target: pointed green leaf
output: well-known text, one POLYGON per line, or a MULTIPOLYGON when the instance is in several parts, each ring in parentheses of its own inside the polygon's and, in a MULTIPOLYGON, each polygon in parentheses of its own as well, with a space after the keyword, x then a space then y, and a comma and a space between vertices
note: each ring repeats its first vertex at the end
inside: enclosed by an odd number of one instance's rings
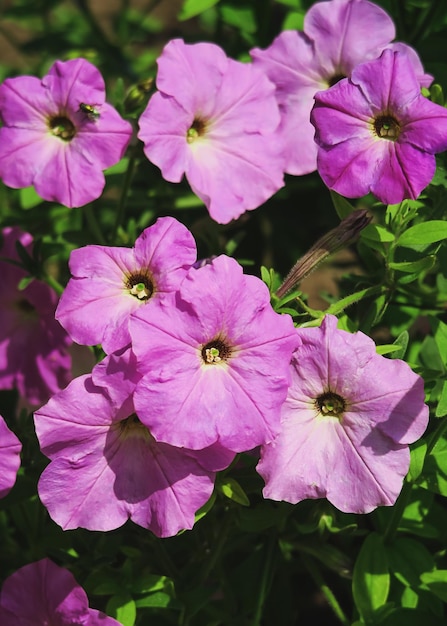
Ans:
POLYGON ((417 274, 421 272, 426 271, 430 269, 435 266, 436 260, 436 255, 430 255, 428 256, 413 262, 391 262, 388 264, 391 269, 399 271, 406 273, 413 273, 417 274))
POLYGON ((184 21, 196 16, 217 4, 220 0, 185 0, 183 4, 182 8, 178 16, 179 21, 184 21))
POLYGON ((382 537, 377 533, 373 532, 365 539, 355 564, 354 568, 352 589, 356 606, 361 616, 366 620, 374 613, 374 611, 386 603, 388 596, 390 585, 390 573, 389 575, 387 552, 384 547, 382 537))
POLYGON ((434 220, 425 222, 412 226, 402 233, 397 242, 399 246, 406 247, 411 247, 417 245, 425 245, 441 241, 447 237, 447 222, 442 220, 434 220))
POLYGON ((235 502, 244 506, 249 506, 250 502, 247 496, 240 485, 234 478, 227 477, 216 484, 217 489, 225 496, 235 502))
POLYGON ((122 593, 112 596, 108 602, 106 612, 116 618, 116 620, 122 624, 122 626, 134 626, 136 617, 136 608, 135 603, 130 594, 123 592, 122 593))
POLYGON ((421 580, 429 589, 433 593, 444 602, 447 602, 447 570, 435 570, 437 571, 427 572, 421 575, 421 580))

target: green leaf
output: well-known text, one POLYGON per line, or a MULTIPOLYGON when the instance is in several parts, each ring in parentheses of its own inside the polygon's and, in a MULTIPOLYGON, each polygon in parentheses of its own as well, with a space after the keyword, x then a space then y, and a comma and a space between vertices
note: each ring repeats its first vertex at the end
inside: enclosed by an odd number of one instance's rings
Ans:
POLYGON ((107 614, 111 615, 124 626, 134 626, 136 615, 136 605, 130 594, 123 592, 122 593, 115 595, 108 601, 106 610, 107 614))
POLYGON ((138 608, 150 607, 155 608, 160 608, 181 609, 182 607, 179 601, 172 597, 167 593, 159 591, 139 599, 135 601, 135 606, 138 608))
POLYGON ((20 189, 19 194, 19 199, 21 208, 25 210, 33 208, 43 202, 43 200, 37 193, 33 187, 28 187, 26 188, 20 189))
POLYGON ((21 291, 25 289, 33 280, 34 282, 34 277, 32 276, 26 276, 20 280, 17 287, 19 291, 21 291))
POLYGON ((257 27, 255 18, 253 13, 253 9, 245 7, 239 7, 223 4, 221 8, 221 13, 222 19, 225 23, 238 29, 239 30, 252 34, 256 32, 257 27))
POLYGON ((447 602, 447 570, 435 570, 437 571, 428 572, 421 574, 421 580, 429 589, 433 593, 440 599, 444 602, 447 602))
POLYGON ((385 243, 394 241, 395 237, 393 233, 389 232, 385 227, 375 224, 368 224, 361 232, 361 237, 366 240, 370 240, 376 242, 380 242, 385 243))
POLYGON ((129 158, 124 158, 119 161, 119 162, 104 171, 105 176, 109 176, 113 175, 122 174, 127 170, 129 162, 129 158))
POLYGON ((434 339, 439 351, 439 354, 443 357, 443 361, 447 366, 447 325, 443 322, 437 318, 430 318, 430 323, 433 333, 434 339))
POLYGON ((171 579, 165 576, 161 575, 148 574, 144 574, 132 582, 132 592, 138 594, 143 594, 152 593, 156 591, 168 589, 174 589, 173 583, 171 579))
POLYGON ((301 8, 301 4, 300 0, 275 0, 277 3, 282 4, 288 6, 292 8, 299 9, 301 8))
POLYGON ((445 626, 445 620, 442 618, 438 618, 432 613, 416 609, 400 608, 391 613, 382 621, 379 622, 380 626, 445 626))
POLYGON ((408 479, 415 482, 422 472, 425 460, 426 453, 427 449, 427 444, 422 438, 411 447, 410 456, 410 466, 409 470, 408 479))
POLYGON ((244 506, 249 506, 250 502, 247 496, 238 482, 234 478, 226 477, 218 481, 216 485, 217 490, 221 492, 224 496, 244 506))
POLYGON ((401 347, 394 344, 383 344, 379 346, 376 346, 376 350, 377 354, 384 355, 401 351, 401 347))
POLYGON ((209 499, 195 514, 195 523, 196 523, 201 519, 206 516, 206 514, 210 511, 214 504, 216 499, 216 495, 214 490, 209 499))
POLYGON ((422 478, 419 482, 420 486, 447 497, 447 441, 445 436, 439 438, 432 450, 426 457, 422 478))
POLYGON ((438 186, 447 187, 447 170, 439 163, 438 162, 435 174, 431 182, 431 185, 438 186))
POLYGON ((403 359, 407 350, 409 339, 409 335, 408 331, 404 330, 399 335, 394 342, 394 345, 399 346, 400 350, 393 353, 391 358, 396 359, 403 359))
POLYGON ((184 21, 196 16, 217 4, 220 0, 185 0, 183 4, 182 8, 178 16, 179 21, 184 21))
POLYGON ((352 589, 356 606, 361 616, 367 621, 372 615, 374 611, 386 603, 390 586, 390 574, 389 574, 387 553, 384 547, 382 537, 377 533, 373 532, 365 539, 355 564, 354 568, 352 589))
POLYGON ((430 269, 435 266, 436 260, 436 255, 430 255, 428 256, 413 262, 391 262, 388 264, 390 269, 391 269, 407 273, 413 273, 418 274, 424 271, 428 271, 430 269))
POLYGON ((266 268, 265 266, 261 266, 260 268, 261 276, 262 281, 266 284, 270 291, 271 285, 271 271, 266 268))
POLYGON ((406 247, 412 247, 416 245, 425 245, 435 243, 447 238, 447 222, 440 220, 434 220, 414 225, 407 230, 399 237, 397 242, 399 246, 406 247))
POLYGON ((354 208, 348 200, 334 191, 330 191, 331 198, 335 209, 340 219, 342 220, 355 210, 354 208))
POLYGON ((405 586, 409 586, 416 590, 420 585, 420 576, 425 572, 432 572, 435 568, 435 562, 433 557, 423 544, 413 539, 404 537, 398 537, 388 548, 388 552, 389 566, 395 577, 405 586))
POLYGON ((439 400, 435 413, 436 417, 444 417, 447 413, 447 381, 444 381, 439 400))
POLYGON ((300 12, 290 11, 284 21, 282 26, 282 30, 293 30, 302 31, 304 26, 304 13, 300 12))

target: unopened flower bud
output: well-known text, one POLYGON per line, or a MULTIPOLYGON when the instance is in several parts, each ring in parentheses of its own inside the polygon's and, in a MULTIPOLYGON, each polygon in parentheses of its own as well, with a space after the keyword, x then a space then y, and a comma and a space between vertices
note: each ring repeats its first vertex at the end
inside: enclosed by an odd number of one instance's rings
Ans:
POLYGON ((317 241, 302 258, 297 261, 276 293, 277 297, 281 298, 289 291, 306 277, 324 260, 330 255, 334 253, 357 240, 363 228, 369 224, 372 218, 365 209, 354 211, 341 221, 337 227, 331 230, 317 241))
POLYGON ((131 113, 143 108, 146 104, 148 99, 148 95, 152 89, 154 81, 153 77, 144 79, 133 85, 129 89, 126 95, 124 103, 125 113, 131 113))

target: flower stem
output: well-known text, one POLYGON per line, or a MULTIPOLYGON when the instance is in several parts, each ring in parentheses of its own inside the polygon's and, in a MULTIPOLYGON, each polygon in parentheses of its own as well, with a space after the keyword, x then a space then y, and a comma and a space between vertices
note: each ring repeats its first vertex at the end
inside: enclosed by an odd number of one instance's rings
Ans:
POLYGON ((126 172, 118 207, 116 218, 111 240, 112 245, 115 242, 118 230, 121 225, 123 221, 128 191, 129 189, 136 163, 136 154, 134 146, 130 153, 129 160, 126 172))
POLYGON ((301 555, 301 559, 311 576, 313 580, 325 597, 335 615, 344 626, 349 626, 350 622, 346 616, 332 591, 325 582, 318 567, 313 559, 305 555, 301 555))
POLYGON ((90 205, 85 205, 82 209, 84 213, 86 219, 90 230, 97 240, 101 245, 106 245, 105 239, 90 205))
POLYGON ((55 278, 48 274, 45 274, 45 276, 43 276, 43 280, 55 291, 58 296, 62 295, 64 288, 55 278))
POLYGON ((202 585, 205 583, 219 558, 227 540, 232 523, 233 517, 229 511, 227 511, 225 522, 219 532, 219 536, 215 547, 202 570, 199 580, 199 584, 202 585))
POLYGON ((253 619, 250 626, 260 626, 262 617, 263 609, 267 594, 267 588, 273 574, 274 554, 277 541, 276 533, 272 533, 269 538, 267 544, 265 560, 261 575, 259 590, 257 596, 257 601, 256 608, 253 619))

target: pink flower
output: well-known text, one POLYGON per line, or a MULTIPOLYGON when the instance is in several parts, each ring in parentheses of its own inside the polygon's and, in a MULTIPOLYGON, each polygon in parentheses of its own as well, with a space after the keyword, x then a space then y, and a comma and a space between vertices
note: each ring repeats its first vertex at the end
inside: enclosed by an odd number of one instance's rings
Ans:
POLYGON ((290 379, 289 364, 297 339, 291 317, 274 313, 270 304, 269 293, 264 283, 254 276, 244 276, 240 265, 233 259, 222 255, 199 269, 190 270, 179 289, 175 301, 155 304, 151 312, 141 309, 131 318, 130 327, 133 349, 143 376, 135 389, 135 405, 141 421, 146 424, 157 440, 194 449, 201 449, 218 442, 224 447, 237 452, 248 450, 273 438, 279 430, 280 408, 285 398, 290 379))
POLYGON ((277 88, 277 97, 281 112, 281 123, 279 131, 285 144, 286 172, 295 175, 305 174, 316 170, 317 147, 314 141, 314 129, 309 120, 315 93, 326 89, 342 78, 350 75, 358 64, 378 57, 384 48, 396 46, 407 53, 419 76, 422 85, 428 86, 433 78, 425 74, 416 52, 404 44, 390 44, 395 35, 395 28, 392 20, 382 8, 367 0, 333 0, 314 3, 304 18, 304 32, 288 31, 282 32, 266 50, 255 49, 251 51, 255 66, 262 69, 277 88))
POLYGON ((86 345, 101 344, 107 354, 125 347, 130 341, 128 326, 130 316, 141 307, 151 310, 153 303, 177 289, 187 270, 196 261, 196 247, 193 237, 187 228, 172 217, 158 218, 156 223, 143 231, 136 241, 134 248, 110 247, 91 245, 72 251, 70 258, 70 269, 73 277, 69 282, 60 300, 56 313, 56 317, 75 342, 86 345))
POLYGON ((6 579, 3 585, 0 596, 0 623, 4 626, 42 626, 46 625, 63 626, 121 626, 119 622, 100 611, 88 607, 88 596, 69 571, 45 558, 39 561, 23 566, 6 579))
POLYGON ((428 423, 428 408, 424 403, 424 387, 422 378, 415 374, 405 362, 386 358, 377 354, 374 342, 361 332, 352 334, 337 329, 337 318, 327 314, 320 328, 305 328, 297 330, 301 344, 296 351, 292 363, 292 382, 282 412, 281 432, 273 442, 263 447, 257 470, 265 480, 264 497, 294 503, 309 498, 326 498, 343 512, 368 513, 380 505, 392 505, 396 500, 409 467, 410 457, 408 445, 421 437, 428 423))
MULTIPOLYGON (((19 283, 27 274, 26 270, 6 261, 0 261, 2 279, 0 283, 0 389, 11 389, 16 387, 21 395, 31 404, 37 405, 46 401, 50 395, 66 385, 70 379, 71 358, 67 351, 71 341, 54 317, 57 300, 55 293, 47 284, 35 279, 22 290, 18 288, 19 283)), ((32 245, 32 236, 15 228, 4 228, 3 233, 3 246, 0 250, 0 256, 18 262, 19 258, 15 246, 17 240, 30 252, 32 245)))
POLYGON ((100 196, 105 184, 103 170, 115 164, 122 158, 130 139, 132 131, 131 125, 122 119, 114 108, 105 102, 105 88, 103 79, 99 71, 85 59, 73 59, 65 62, 56 61, 42 80, 31 76, 24 76, 6 79, 0 87, 0 110, 3 126, 0 130, 0 177, 7 186, 21 188, 34 185, 38 194, 46 200, 59 202, 69 207, 78 207, 94 200, 100 196))
POLYGON ((361 197, 370 191, 384 204, 396 204, 407 198, 416 199, 420 193, 430 182, 435 172, 436 164, 434 155, 447 149, 447 109, 431 102, 420 93, 420 86, 411 63, 404 53, 385 50, 378 59, 357 66, 350 79, 344 79, 330 89, 316 94, 311 120, 316 129, 315 139, 318 145, 318 171, 328 187, 347 197, 361 197))
POLYGON ((39 495, 53 520, 65 530, 81 527, 86 529, 106 531, 119 527, 129 519, 160 537, 174 536, 179 530, 192 528, 196 511, 207 502, 213 492, 215 472, 228 466, 235 455, 215 445, 200 451, 194 451, 157 442, 135 413, 132 396, 138 377, 134 355, 129 350, 123 355, 114 354, 94 368, 91 376, 82 376, 72 381, 67 388, 55 396, 35 414, 35 425, 42 452, 52 460, 41 476, 38 486, 39 495))
POLYGON ((180 182, 184 174, 193 190, 205 203, 213 219, 220 223, 228 223, 246 211, 257 208, 283 186, 283 168, 282 145, 276 132, 279 121, 279 113, 274 94, 274 86, 261 72, 250 65, 227 58, 223 50, 214 44, 202 43, 187 45, 180 39, 168 42, 158 62, 157 86, 159 90, 151 99, 139 122, 140 126, 139 138, 143 141, 146 157, 161 169, 163 177, 170 182, 180 182))
POLYGON ((14 433, 9 430, 3 418, 0 415, 0 499, 7 495, 15 483, 17 472, 20 466, 20 452, 22 447, 20 442, 14 433))

